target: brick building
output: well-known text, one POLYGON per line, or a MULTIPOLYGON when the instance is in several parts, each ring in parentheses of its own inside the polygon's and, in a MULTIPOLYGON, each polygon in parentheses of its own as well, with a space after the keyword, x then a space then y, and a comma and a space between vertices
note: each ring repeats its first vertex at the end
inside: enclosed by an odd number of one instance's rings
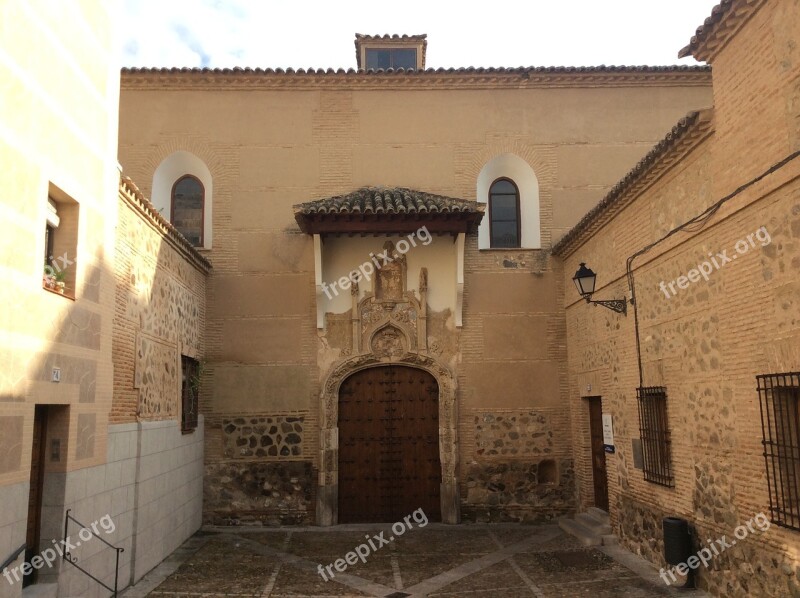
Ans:
POLYGON ((205 385, 201 400, 206 426, 204 519, 209 523, 334 523, 349 521, 397 521, 413 503, 445 522, 549 519, 575 511, 575 483, 569 420, 563 288, 548 249, 688 110, 712 104, 707 67, 624 67, 487 69, 425 69, 426 36, 356 36, 358 70, 122 69, 120 158, 125 170, 167 218, 181 209, 177 186, 190 179, 204 202, 188 234, 212 265, 207 296, 205 385), (486 209, 491 192, 495 210, 486 209))
MULTIPOLYGON (((799 100, 798 0, 723 1, 684 52, 715 66, 709 67, 481 68, 425 69, 426 36, 356 36, 356 70, 122 69, 110 63, 114 14, 99 2, 57 10, 49 4, 14 0, 3 5, 3 21, 22 25, 3 29, 0 44, 14 69, 2 97, 19 117, 0 130, 3 184, 13 191, 0 204, 7 227, 1 260, 7 302, 0 331, 0 502, 0 556, 17 568, 62 533, 67 509, 85 524, 108 516, 116 526, 102 537, 121 549, 120 585, 136 582, 202 524, 392 522, 419 508, 443 522, 548 520, 596 506, 607 509, 623 544, 662 564, 661 518, 670 514, 688 519, 701 538, 718 538, 763 511, 776 523, 716 558, 699 580, 718 595, 792 595, 797 589, 797 436, 788 407, 797 408, 797 282, 799 100), (598 273, 597 299, 623 299, 627 316, 585 304, 570 281, 582 261, 598 273), (701 277, 700 265, 725 250, 737 257, 701 277), (71 267, 38 273, 48 256, 66 255, 71 267), (20 32, 44 31, 47 43, 34 44, 20 32), (87 36, 66 36, 63 22, 87 36)), ((102 588, 62 561, 27 578, 62 595, 102 595, 102 588)), ((114 578, 113 553, 96 541, 75 554, 108 585, 114 578)), ((23 583, 0 582, 0 596, 19 596, 23 583)))
POLYGON ((768 1, 722 3, 683 52, 713 65, 714 108, 690 114, 553 248, 563 261, 571 412, 579 508, 586 508, 598 502, 596 478, 607 478, 607 497, 615 532, 626 546, 663 566, 662 517, 686 518, 695 532, 695 551, 724 536, 735 543, 698 572, 700 584, 719 596, 796 596, 800 590, 800 519, 798 385, 798 280, 800 218, 800 86, 800 2, 768 1), (628 299, 635 294, 626 316, 585 304, 571 282, 582 261, 597 274, 596 299, 628 299), (615 452, 604 456, 602 433, 593 451, 592 405, 612 418, 615 452), (761 513, 772 522, 767 531, 748 532, 746 523, 761 513))

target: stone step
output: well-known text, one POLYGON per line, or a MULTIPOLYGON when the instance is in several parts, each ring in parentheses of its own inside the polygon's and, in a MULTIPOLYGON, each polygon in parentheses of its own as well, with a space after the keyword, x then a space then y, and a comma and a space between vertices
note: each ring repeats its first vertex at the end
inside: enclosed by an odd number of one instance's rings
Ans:
POLYGON ((614 535, 612 534, 602 535, 602 546, 615 546, 619 544, 619 539, 614 535))
POLYGON ((58 583, 52 583, 50 584, 35 584, 27 587, 22 590, 22 598, 56 598, 58 593, 58 583))
POLYGON ((605 524, 610 524, 610 519, 609 514, 605 511, 596 507, 589 507, 585 513, 589 515, 599 522, 605 524))
POLYGON ((575 520, 592 531, 594 533, 599 536, 611 534, 612 530, 611 525, 607 522, 604 523, 599 521, 594 517, 586 512, 576 515, 575 520))
POLYGON ((567 533, 575 537, 583 546, 598 546, 602 544, 602 540, 601 536, 595 533, 589 528, 574 520, 566 518, 561 518, 558 522, 561 529, 567 533))

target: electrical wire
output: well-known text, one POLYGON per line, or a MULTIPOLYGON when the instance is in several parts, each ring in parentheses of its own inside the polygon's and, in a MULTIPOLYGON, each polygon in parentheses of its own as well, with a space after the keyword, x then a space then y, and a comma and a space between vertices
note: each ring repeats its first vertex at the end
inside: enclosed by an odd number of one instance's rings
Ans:
POLYGON ((800 156, 800 150, 791 154, 756 177, 745 183, 732 192, 721 199, 693 218, 671 230, 662 237, 634 253, 626 261, 626 275, 631 296, 634 314, 634 322, 640 387, 644 387, 638 312, 635 289, 635 279, 632 264, 635 259, 647 253, 654 248, 679 232, 695 233, 701 231, 723 205, 736 197, 746 190, 777 171, 781 169, 800 156))

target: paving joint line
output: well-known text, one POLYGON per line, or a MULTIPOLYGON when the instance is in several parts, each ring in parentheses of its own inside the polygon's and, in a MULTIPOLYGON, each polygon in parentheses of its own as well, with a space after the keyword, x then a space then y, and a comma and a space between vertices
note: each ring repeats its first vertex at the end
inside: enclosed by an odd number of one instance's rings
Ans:
POLYGON ((563 534, 559 528, 554 526, 544 534, 535 534, 525 539, 506 546, 501 549, 468 562, 409 587, 403 590, 413 596, 423 597, 437 590, 490 567, 509 558, 533 545, 545 543, 563 534))
MULTIPOLYGON (((283 563, 278 561, 273 570, 267 584, 262 593, 260 598, 269 598, 273 590, 282 567, 283 563)), ((286 552, 290 543, 292 537, 292 533, 290 530, 283 542, 282 549, 286 552)))
MULTIPOLYGON (((318 564, 306 558, 272 548, 240 535, 230 534, 226 540, 231 541, 236 540, 246 544, 258 554, 277 557, 282 563, 318 575, 318 564)), ((398 590, 351 574, 337 572, 333 579, 340 584, 362 592, 365 592, 377 597, 383 597, 398 590)))
POLYGON ((133 585, 128 586, 119 593, 122 598, 144 598, 159 587, 163 582, 173 574, 187 561, 204 547, 216 535, 212 534, 199 535, 195 534, 189 538, 175 551, 133 585))
MULTIPOLYGON (((523 570, 516 561, 514 555, 508 559, 508 562, 512 568, 528 587, 537 598, 546 598, 543 592, 523 570)), ((502 548, 503 544, 497 537, 492 530, 488 530, 487 533, 496 544, 502 548)))
POLYGON ((399 560, 396 553, 397 551, 397 545, 393 543, 388 546, 391 553, 390 560, 394 581, 395 588, 398 590, 404 590, 404 584, 402 578, 399 560))

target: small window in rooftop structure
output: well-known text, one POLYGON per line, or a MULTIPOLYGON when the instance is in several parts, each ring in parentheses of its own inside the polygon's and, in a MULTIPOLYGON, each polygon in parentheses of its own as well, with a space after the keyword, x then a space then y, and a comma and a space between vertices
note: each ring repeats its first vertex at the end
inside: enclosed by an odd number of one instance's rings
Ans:
POLYGON ((412 48, 366 48, 366 67, 368 70, 389 69, 416 69, 417 65, 417 50, 412 48))

